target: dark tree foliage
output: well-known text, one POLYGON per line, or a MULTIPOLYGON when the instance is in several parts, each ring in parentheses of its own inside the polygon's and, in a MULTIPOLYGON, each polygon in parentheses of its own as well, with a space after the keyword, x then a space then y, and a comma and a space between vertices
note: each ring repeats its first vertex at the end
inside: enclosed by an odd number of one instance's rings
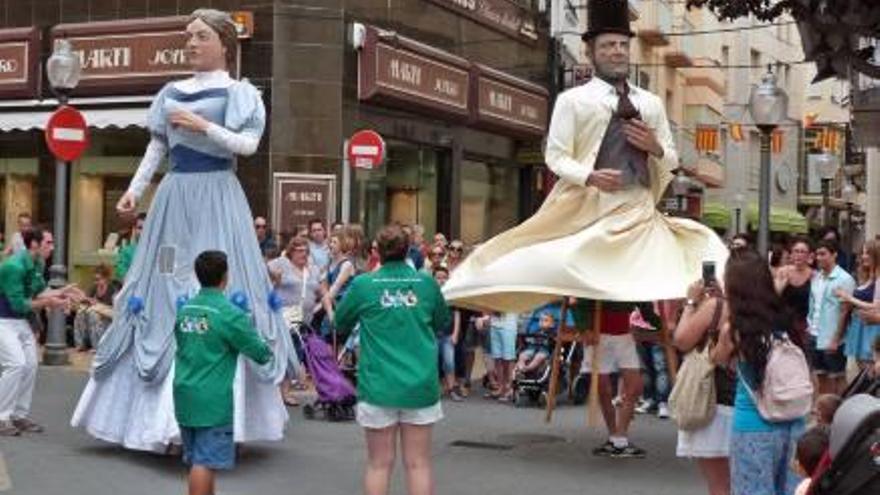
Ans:
POLYGON ((874 48, 863 46, 866 39, 880 40, 880 0, 687 0, 687 8, 706 8, 723 20, 733 20, 743 17, 753 16, 759 20, 770 22, 787 13, 796 21, 800 33, 806 60, 816 62, 818 72, 814 83, 831 77, 849 78, 851 69, 880 80, 880 60, 873 60, 874 48))

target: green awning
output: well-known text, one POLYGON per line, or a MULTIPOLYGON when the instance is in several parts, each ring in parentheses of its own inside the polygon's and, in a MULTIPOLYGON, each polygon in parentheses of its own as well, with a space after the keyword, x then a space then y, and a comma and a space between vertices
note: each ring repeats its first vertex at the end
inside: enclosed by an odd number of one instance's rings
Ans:
POLYGON ((731 224, 731 214, 729 209, 723 204, 715 202, 706 202, 703 206, 703 210, 701 219, 702 223, 711 228, 716 229, 721 229, 725 230, 729 228, 731 224))
MULTIPOLYGON (((806 218, 801 214, 795 210, 771 206, 770 217, 770 230, 776 232, 781 232, 803 234, 808 234, 808 224, 806 218)), ((758 206, 753 204, 748 207, 747 216, 747 221, 753 230, 757 230, 759 221, 758 214, 758 206)))

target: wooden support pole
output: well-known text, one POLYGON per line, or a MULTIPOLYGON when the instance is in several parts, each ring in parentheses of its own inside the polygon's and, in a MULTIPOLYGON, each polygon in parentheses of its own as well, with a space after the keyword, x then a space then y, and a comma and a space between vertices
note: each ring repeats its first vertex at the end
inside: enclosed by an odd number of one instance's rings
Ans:
POLYGON ((558 394, 560 369, 560 356, 562 351, 563 337, 566 333, 567 314, 569 309, 568 304, 568 298, 564 298, 562 305, 558 332, 551 359, 551 373, 546 404, 545 423, 549 423, 552 419, 553 412, 556 404, 556 398, 558 394))
POLYGON ((593 317, 593 325, 590 331, 593 332, 593 345, 591 351, 591 367, 590 388, 587 412, 587 425, 590 427, 599 427, 600 406, 599 391, 600 373, 601 346, 600 344, 602 324, 601 316, 602 312, 602 301, 595 301, 593 317))

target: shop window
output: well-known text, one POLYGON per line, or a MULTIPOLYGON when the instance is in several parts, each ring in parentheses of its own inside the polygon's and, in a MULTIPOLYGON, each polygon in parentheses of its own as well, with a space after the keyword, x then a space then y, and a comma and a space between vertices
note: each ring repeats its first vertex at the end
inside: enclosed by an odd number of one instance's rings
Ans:
POLYGON ((518 195, 520 176, 518 168, 510 165, 463 160, 461 172, 461 239, 468 244, 482 242, 495 235, 518 224, 519 199, 518 195))
POLYGON ((356 173, 358 205, 359 204, 358 220, 370 235, 374 235, 386 223, 421 224, 429 235, 436 231, 438 222, 438 171, 443 152, 433 148, 395 141, 389 141, 387 151, 387 158, 385 164, 377 170, 368 171, 360 170, 356 173))

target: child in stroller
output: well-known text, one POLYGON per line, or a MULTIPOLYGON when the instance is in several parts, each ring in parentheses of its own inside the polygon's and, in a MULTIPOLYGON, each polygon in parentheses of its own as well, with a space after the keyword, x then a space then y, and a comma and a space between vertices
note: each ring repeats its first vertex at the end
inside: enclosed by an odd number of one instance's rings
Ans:
MULTIPOLYGON (((546 404, 551 372, 551 358, 555 344, 555 336, 558 329, 558 313, 554 313, 555 305, 547 305, 535 311, 526 326, 522 341, 524 345, 518 356, 518 361, 514 369, 513 394, 513 403, 517 406, 523 406, 530 403, 546 404)), ((566 384, 563 365, 561 379, 566 384)), ((566 360, 570 357, 570 353, 563 353, 566 360)), ((562 385, 559 390, 566 389, 562 385)))
POLYGON ((830 431, 829 447, 809 488, 809 495, 863 495, 880 493, 880 399, 866 394, 858 394, 845 400, 835 415, 830 431))

